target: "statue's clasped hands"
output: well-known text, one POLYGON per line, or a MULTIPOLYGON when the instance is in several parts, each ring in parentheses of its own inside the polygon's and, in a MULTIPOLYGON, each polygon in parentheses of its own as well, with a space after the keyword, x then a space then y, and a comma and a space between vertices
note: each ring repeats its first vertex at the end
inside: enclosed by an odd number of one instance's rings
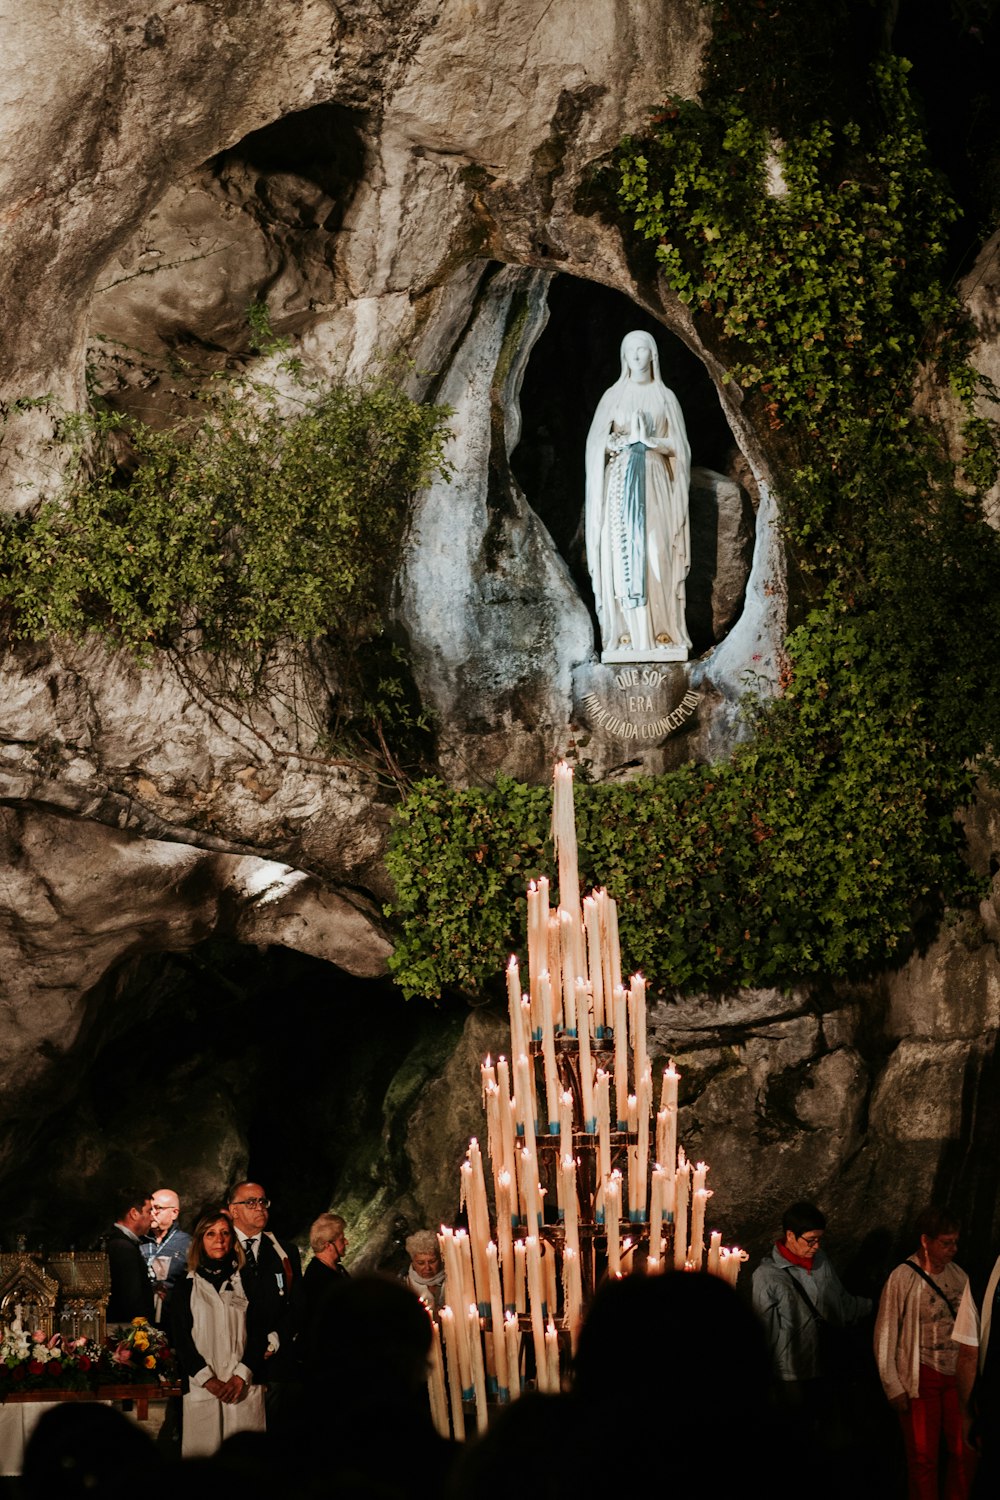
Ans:
POLYGON ((664 459, 672 479, 673 477, 673 467, 670 460, 675 456, 675 451, 666 439, 647 436, 645 414, 637 410, 632 413, 631 423, 628 441, 629 445, 639 443, 647 448, 659 452, 664 459))

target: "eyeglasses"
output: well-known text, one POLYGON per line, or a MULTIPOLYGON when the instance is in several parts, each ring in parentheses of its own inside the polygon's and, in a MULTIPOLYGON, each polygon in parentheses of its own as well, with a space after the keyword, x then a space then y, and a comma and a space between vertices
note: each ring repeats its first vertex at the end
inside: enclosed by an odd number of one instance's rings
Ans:
POLYGON ((270 1200, 266 1198, 251 1198, 242 1200, 234 1200, 232 1206, 246 1206, 254 1208, 265 1209, 269 1208, 270 1204, 270 1200))
POLYGON ((801 1242, 812 1248, 818 1248, 822 1239, 822 1234, 806 1234, 799 1237, 801 1242))

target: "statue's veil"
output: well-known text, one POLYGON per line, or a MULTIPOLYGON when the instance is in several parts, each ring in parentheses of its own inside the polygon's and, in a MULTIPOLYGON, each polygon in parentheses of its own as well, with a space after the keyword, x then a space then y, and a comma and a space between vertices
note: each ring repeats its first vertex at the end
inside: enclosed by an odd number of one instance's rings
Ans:
POLYGON ((658 386, 662 386, 658 347, 652 335, 642 330, 636 330, 625 335, 622 341, 620 349, 620 378, 612 390, 617 390, 623 383, 627 383, 630 377, 626 361, 625 349, 628 342, 633 339, 638 340, 650 350, 652 358, 652 369, 654 383, 658 386))

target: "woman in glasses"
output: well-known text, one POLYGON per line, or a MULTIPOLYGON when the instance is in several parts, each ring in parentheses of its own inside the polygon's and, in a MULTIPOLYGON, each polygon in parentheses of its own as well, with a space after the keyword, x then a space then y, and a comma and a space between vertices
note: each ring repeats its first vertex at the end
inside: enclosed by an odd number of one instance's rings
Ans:
POLYGON ((875 1354, 885 1395, 901 1424, 907 1460, 910 1500, 922 1500, 942 1494, 949 1500, 964 1500, 970 1487, 969 1458, 963 1437, 957 1378, 959 1345, 953 1338, 956 1317, 969 1277, 954 1262, 960 1240, 957 1219, 934 1205, 923 1212, 916 1224, 917 1250, 890 1273, 882 1293, 875 1332, 875 1354))
POLYGON ((212 1455, 225 1438, 238 1431, 263 1431, 265 1426, 264 1395, 262 1387, 253 1383, 264 1367, 267 1331, 243 1284, 241 1273, 244 1261, 229 1214, 221 1210, 204 1216, 196 1226, 188 1258, 189 1274, 174 1293, 173 1340, 187 1388, 183 1400, 182 1458, 212 1455))

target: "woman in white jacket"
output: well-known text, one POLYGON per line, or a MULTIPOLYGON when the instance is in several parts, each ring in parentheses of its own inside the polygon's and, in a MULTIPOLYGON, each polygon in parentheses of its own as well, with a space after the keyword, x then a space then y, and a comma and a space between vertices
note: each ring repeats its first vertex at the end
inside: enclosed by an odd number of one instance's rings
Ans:
POLYGON ((953 1263, 959 1241, 957 1222, 945 1212, 931 1207, 917 1221, 919 1249, 891 1273, 882 1292, 875 1332, 875 1355, 886 1396, 901 1421, 907 1459, 910 1500, 964 1500, 969 1488, 956 1379, 958 1345, 952 1339, 955 1318, 968 1279, 966 1273, 953 1263), (942 1439, 947 1456, 944 1489, 940 1488, 939 1464, 942 1439))
POLYGON ((263 1368, 267 1336, 242 1285, 240 1270, 243 1259, 228 1213, 221 1211, 204 1216, 196 1227, 188 1257, 189 1275, 175 1290, 173 1313, 173 1340, 186 1385, 183 1401, 182 1458, 212 1455, 225 1438, 238 1431, 265 1430, 264 1390, 254 1383, 255 1373, 263 1368))

